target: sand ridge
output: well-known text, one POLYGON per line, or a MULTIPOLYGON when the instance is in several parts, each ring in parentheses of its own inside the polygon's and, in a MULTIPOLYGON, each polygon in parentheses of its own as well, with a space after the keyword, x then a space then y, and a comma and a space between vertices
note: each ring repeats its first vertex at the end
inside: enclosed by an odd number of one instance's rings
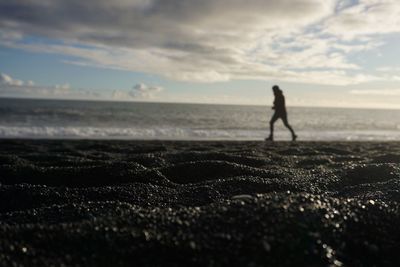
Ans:
POLYGON ((400 185, 400 142, 286 142, 266 143, 262 142, 174 141, 88 141, 2 140, 0 146, 0 265, 9 266, 16 263, 25 266, 63 265, 72 266, 186 266, 190 264, 198 266, 291 266, 295 265, 318 266, 392 266, 400 263, 398 252, 400 245, 399 215, 400 185))

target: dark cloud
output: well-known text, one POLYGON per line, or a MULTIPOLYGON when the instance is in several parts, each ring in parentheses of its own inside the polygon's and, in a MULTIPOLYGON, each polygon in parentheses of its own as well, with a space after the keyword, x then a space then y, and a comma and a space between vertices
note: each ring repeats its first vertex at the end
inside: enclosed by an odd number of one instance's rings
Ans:
MULTIPOLYGON (((126 47, 147 47, 151 46, 175 49, 186 49, 195 48, 194 52, 199 51, 199 43, 203 45, 209 41, 215 41, 213 35, 217 35, 222 41, 234 39, 228 33, 244 33, 258 29, 274 29, 283 25, 298 24, 303 24, 319 17, 321 11, 326 14, 328 4, 315 0, 250 0, 246 1, 238 0, 138 0, 131 1, 125 0, 110 1, 106 0, 87 1, 75 0, 38 0, 18 1, 0 0, 0 26, 5 29, 19 31, 25 34, 36 34, 51 37, 61 38, 126 47)), ((236 34, 235 38, 239 41, 243 37, 236 34)))
MULTIPOLYGON (((326 40, 325 34, 336 34, 344 27, 335 27, 346 22, 346 16, 340 15, 347 10, 349 0, 170 0, 28 0, 20 1, 0 0, 0 44, 12 47, 33 51, 69 55, 75 58, 69 61, 75 64, 120 69, 161 75, 171 79, 207 82, 222 81, 233 79, 276 79, 292 81, 343 84, 350 83, 353 77, 337 70, 354 70, 360 67, 348 61, 347 55, 353 45, 341 46, 342 50, 332 53, 332 49, 338 49, 336 36, 326 40), (24 43, 23 36, 39 36, 49 38, 56 43, 24 43), (321 69, 321 78, 307 77, 310 68, 321 69), (285 40, 300 42, 301 46, 285 45, 285 40), (333 70, 327 81, 326 69, 333 70), (306 38, 302 38, 306 33, 311 34, 306 38), (327 29, 319 29, 322 25, 327 29), (337 15, 339 22, 335 20, 337 15)), ((377 16, 390 7, 391 11, 400 6, 392 0, 384 0, 387 8, 375 10, 373 14, 377 16)), ((378 0, 360 0, 360 8, 378 0)))

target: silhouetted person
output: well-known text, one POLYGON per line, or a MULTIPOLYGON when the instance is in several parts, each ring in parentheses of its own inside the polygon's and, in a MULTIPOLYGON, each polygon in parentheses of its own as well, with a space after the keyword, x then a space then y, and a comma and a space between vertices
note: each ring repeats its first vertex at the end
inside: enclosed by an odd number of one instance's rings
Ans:
POLYGON ((295 141, 297 137, 294 131, 290 125, 289 124, 287 118, 287 114, 285 104, 285 99, 282 90, 276 85, 275 84, 272 88, 274 95, 275 99, 274 100, 272 109, 276 110, 275 111, 270 121, 270 134, 268 138, 266 138, 266 141, 273 141, 274 123, 280 118, 281 118, 285 126, 291 131, 292 137, 292 141, 295 141))

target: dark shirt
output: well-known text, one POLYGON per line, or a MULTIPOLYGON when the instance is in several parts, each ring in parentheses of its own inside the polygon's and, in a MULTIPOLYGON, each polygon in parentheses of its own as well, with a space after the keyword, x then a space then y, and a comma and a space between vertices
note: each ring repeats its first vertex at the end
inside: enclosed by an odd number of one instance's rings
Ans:
POLYGON ((283 94, 277 94, 276 96, 275 94, 274 106, 275 112, 280 113, 286 113, 285 100, 283 94))

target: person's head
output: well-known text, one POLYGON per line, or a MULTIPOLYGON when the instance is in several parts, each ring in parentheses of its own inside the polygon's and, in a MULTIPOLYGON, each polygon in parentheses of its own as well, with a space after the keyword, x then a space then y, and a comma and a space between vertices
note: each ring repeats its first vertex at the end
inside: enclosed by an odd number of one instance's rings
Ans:
POLYGON ((283 93, 282 92, 279 87, 278 85, 274 85, 272 88, 273 92, 275 95, 279 94, 283 93))

